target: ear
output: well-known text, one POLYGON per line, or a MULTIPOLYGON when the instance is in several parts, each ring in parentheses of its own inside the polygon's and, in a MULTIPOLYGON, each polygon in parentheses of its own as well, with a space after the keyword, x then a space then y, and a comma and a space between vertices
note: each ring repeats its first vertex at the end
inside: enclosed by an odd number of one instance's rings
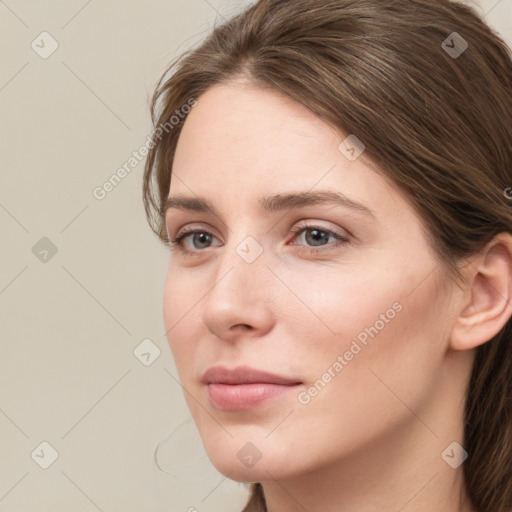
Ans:
POLYGON ((455 350, 466 350, 474 348, 492 339, 505 325, 512 314, 512 236, 508 233, 504 232, 497 235, 486 246, 469 264, 465 272, 467 286, 464 303, 452 329, 450 346, 455 350))

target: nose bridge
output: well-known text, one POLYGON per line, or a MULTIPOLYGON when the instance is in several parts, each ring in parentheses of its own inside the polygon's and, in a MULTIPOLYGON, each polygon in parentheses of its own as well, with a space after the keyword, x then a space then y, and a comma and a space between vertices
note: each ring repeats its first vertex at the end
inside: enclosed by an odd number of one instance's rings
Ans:
POLYGON ((259 328, 271 318, 270 308, 271 300, 269 296, 271 289, 269 281, 271 274, 266 267, 268 260, 262 244, 250 235, 237 239, 231 231, 231 237, 222 248, 221 252, 212 264, 215 268, 210 291, 205 299, 203 307, 203 320, 208 327, 219 335, 233 325, 244 324, 259 328))
POLYGON ((230 241, 224 245, 216 262, 217 266, 215 274, 215 283, 214 288, 219 292, 240 290, 242 296, 255 298, 256 287, 261 290, 264 286, 264 274, 269 271, 266 267, 267 260, 262 244, 256 240, 253 236, 247 234, 241 241, 232 236, 230 241))

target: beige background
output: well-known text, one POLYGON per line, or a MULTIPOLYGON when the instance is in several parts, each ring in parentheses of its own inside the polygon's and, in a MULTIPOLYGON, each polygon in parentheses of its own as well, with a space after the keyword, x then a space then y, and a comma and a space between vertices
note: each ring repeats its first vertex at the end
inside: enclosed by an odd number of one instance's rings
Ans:
MULTIPOLYGON (((0 229, 2 236, 0 281, 0 512, 68 511, 81 512, 240 511, 247 495, 243 485, 225 479, 207 460, 196 429, 190 419, 164 333, 161 304, 167 254, 146 225, 141 202, 142 161, 101 201, 92 195, 145 141, 150 132, 148 99, 159 76, 173 56, 196 43, 218 22, 251 2, 239 0, 135 0, 29 1, 0 0, 0 167, 0 229), (59 457, 45 470, 41 466, 52 462, 52 446, 59 457), (147 354, 138 359, 133 351, 146 339, 139 352, 147 354), (58 44, 56 52, 42 59, 53 45, 58 44), (158 466, 152 455, 159 442, 158 466)), ((512 0, 484 0, 476 2, 485 18, 512 44, 512 0)))

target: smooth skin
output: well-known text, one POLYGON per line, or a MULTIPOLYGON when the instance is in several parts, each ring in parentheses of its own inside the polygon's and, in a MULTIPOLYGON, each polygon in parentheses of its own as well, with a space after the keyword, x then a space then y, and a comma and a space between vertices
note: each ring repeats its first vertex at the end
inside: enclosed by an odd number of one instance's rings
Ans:
MULTIPOLYGON (((440 455, 454 440, 463 446, 463 406, 476 347, 490 340, 510 319, 512 236, 501 233, 479 254, 463 262, 464 284, 459 286, 449 279, 425 236, 423 224, 403 194, 362 155, 352 162, 338 147, 349 134, 340 134, 299 103, 277 92, 255 88, 241 80, 214 86, 202 95, 187 118, 177 146, 169 195, 207 198, 217 213, 172 208, 167 211, 167 230, 172 240, 188 227, 206 234, 191 234, 182 241, 187 255, 174 245, 170 257, 164 297, 165 324, 186 399, 214 467, 234 481, 262 482, 269 512, 407 512, 475 512, 467 502, 459 509, 459 498, 465 498, 461 465, 454 470, 440 455), (217 410, 210 401, 201 375, 212 366, 250 366, 301 381, 303 392, 311 388, 365 329, 370 327, 397 302, 403 307, 357 354, 306 404, 300 403, 295 391, 242 412, 217 410), (314 204, 269 213, 262 210, 257 200, 269 195, 334 190, 367 207, 373 214, 332 203, 314 204), (263 252, 250 264, 243 259, 236 248, 252 236, 263 252), (236 453, 250 441, 262 456, 251 468, 241 462, 236 453), (315 227, 295 236, 291 230, 306 223, 315 227), (349 239, 341 246, 330 231, 349 239)), ((256 252, 258 246, 253 243, 243 248, 256 252)))

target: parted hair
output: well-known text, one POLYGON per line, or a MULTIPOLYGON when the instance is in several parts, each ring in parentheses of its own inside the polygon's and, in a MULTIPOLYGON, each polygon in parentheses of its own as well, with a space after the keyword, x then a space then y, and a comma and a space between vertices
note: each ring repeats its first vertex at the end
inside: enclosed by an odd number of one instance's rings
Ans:
MULTIPOLYGON (((512 63, 510 47, 469 6, 450 0, 261 0, 243 12, 217 25, 201 43, 176 58, 161 77, 150 104, 154 129, 168 124, 175 112, 214 85, 243 78, 255 86, 284 93, 345 134, 355 134, 365 145, 364 156, 369 159, 404 192, 423 222, 427 236, 444 267, 456 280, 460 275, 457 264, 463 258, 477 253, 498 233, 512 230, 512 185, 512 63)), ((510 512, 512 508, 512 319, 495 337, 477 348, 465 401, 464 446, 469 455, 463 466, 463 476, 468 495, 477 512, 510 512)), ((175 150, 184 121, 154 136, 144 169, 143 192, 146 216, 154 232, 167 243, 163 205, 169 192, 175 150)), ((266 512, 262 484, 250 484, 250 499, 242 512, 266 512)))

